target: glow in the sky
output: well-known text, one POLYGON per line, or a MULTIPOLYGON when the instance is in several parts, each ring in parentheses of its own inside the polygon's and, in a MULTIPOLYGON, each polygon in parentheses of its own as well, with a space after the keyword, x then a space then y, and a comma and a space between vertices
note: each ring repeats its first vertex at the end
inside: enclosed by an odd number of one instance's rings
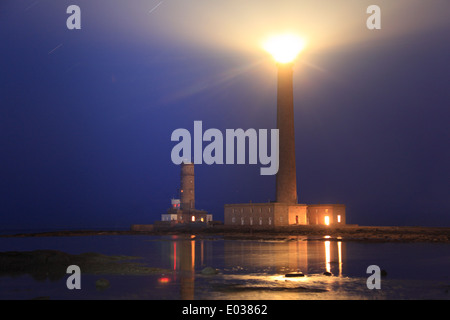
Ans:
POLYGON ((305 41, 298 36, 291 34, 285 34, 272 37, 265 42, 263 46, 265 50, 271 54, 277 62, 282 63, 288 63, 292 62, 305 47, 305 41))

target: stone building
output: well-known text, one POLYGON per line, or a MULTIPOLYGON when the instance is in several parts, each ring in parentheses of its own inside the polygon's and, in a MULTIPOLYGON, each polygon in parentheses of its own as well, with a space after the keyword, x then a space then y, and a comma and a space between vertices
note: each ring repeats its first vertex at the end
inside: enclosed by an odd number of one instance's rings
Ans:
POLYGON ((295 224, 306 224, 307 210, 306 205, 299 204, 297 205, 291 205, 274 202, 267 203, 255 203, 233 204, 225 204, 225 225, 241 225, 246 226, 250 225, 259 226, 285 226, 295 224))
POLYGON ((314 204, 307 206, 307 224, 314 225, 346 225, 345 205, 341 204, 314 204))
POLYGON ((327 225, 334 226, 346 224, 345 205, 341 204, 315 204, 311 205, 301 204, 296 205, 273 202, 267 203, 254 203, 226 204, 224 208, 225 225, 244 226, 255 226, 270 227, 297 225, 327 225))

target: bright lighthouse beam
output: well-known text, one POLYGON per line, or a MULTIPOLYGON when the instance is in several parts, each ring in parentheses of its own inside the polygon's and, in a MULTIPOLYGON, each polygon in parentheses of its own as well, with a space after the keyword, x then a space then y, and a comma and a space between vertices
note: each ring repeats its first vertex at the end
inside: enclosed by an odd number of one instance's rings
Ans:
POLYGON ((286 35, 281 35, 270 38, 264 43, 263 48, 272 55, 277 62, 282 63, 289 63, 293 61, 297 56, 305 47, 305 41, 301 38, 295 35, 289 34, 284 34, 286 35))

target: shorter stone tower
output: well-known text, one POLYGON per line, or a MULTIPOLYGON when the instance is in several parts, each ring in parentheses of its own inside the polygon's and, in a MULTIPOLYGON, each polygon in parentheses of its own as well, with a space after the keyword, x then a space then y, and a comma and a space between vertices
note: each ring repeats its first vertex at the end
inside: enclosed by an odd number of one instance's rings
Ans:
POLYGON ((195 186, 194 167, 194 163, 181 163, 181 184, 180 195, 181 209, 187 211, 195 209, 195 186))

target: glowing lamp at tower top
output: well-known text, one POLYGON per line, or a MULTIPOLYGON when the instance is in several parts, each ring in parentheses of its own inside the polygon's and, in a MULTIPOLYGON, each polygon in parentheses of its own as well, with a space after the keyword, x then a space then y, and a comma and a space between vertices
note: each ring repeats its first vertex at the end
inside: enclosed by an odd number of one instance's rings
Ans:
POLYGON ((300 37, 295 35, 289 34, 285 34, 272 37, 265 41, 263 48, 273 56, 275 60, 279 63, 289 63, 293 62, 300 52, 304 49, 305 45, 305 41, 300 37))

